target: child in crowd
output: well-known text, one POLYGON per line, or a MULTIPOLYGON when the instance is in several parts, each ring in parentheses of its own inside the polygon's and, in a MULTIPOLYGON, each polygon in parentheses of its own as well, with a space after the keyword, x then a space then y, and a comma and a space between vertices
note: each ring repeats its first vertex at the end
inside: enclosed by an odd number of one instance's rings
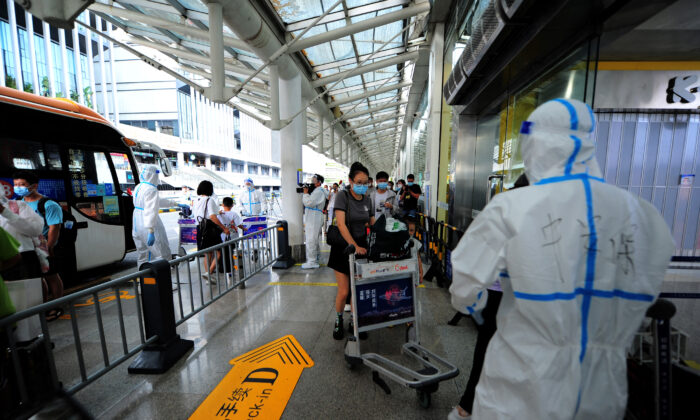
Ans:
POLYGON ((417 222, 415 218, 408 217, 405 221, 407 225, 409 234, 413 243, 413 245, 417 250, 420 284, 424 283, 423 282, 423 268, 421 254, 421 249, 422 245, 420 241, 416 238, 417 226, 417 222))
POLYGON ((224 210, 220 211, 218 217, 219 221, 230 230, 230 234, 228 236, 223 233, 221 234, 223 242, 238 237, 238 229, 244 230, 242 217, 239 213, 232 210, 233 204, 233 199, 230 197, 224 197, 222 201, 222 206, 224 210))

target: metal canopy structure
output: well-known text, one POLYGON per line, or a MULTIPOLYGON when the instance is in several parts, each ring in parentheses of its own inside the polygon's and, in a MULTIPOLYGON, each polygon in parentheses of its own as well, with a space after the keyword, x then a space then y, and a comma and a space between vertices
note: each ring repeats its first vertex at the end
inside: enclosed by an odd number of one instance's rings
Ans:
POLYGON ((92 12, 118 29, 106 31, 96 22, 76 22, 106 37, 155 67, 166 71, 213 101, 227 104, 275 129, 286 126, 290 121, 277 121, 271 79, 277 76, 277 63, 282 71, 281 59, 296 66, 308 88, 303 91, 307 120, 307 144, 333 159, 341 160, 341 150, 351 150, 342 159, 349 164, 349 156, 358 156, 371 168, 391 170, 398 152, 400 136, 387 136, 385 130, 393 128, 396 133, 402 132, 418 49, 424 36, 425 17, 431 8, 427 0, 137 0, 98 0, 88 6, 92 12), (236 36, 237 30, 226 17, 247 1, 283 47, 266 57, 257 55, 258 47, 236 36))

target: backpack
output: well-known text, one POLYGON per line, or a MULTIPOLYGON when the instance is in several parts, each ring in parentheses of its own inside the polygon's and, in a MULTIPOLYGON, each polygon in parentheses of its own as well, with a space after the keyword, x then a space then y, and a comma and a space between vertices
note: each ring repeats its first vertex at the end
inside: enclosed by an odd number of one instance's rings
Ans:
MULTIPOLYGON (((73 245, 76 241, 77 237, 77 223, 76 219, 72 214, 61 207, 63 215, 63 221, 61 225, 59 237, 54 249, 57 255, 62 255, 60 251, 68 250, 72 249, 73 245)), ((45 220, 45 203, 51 199, 43 196, 39 201, 37 207, 39 213, 45 220)))
POLYGON ((390 218, 386 218, 385 215, 381 215, 370 229, 368 256, 370 260, 375 262, 393 260, 399 260, 409 258, 411 254, 411 239, 406 224, 396 219, 390 218))

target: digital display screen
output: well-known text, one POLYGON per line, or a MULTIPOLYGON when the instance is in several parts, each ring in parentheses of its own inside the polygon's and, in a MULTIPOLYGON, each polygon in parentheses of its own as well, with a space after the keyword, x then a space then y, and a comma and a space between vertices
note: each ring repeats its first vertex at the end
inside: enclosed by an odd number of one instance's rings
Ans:
POLYGON ((412 277, 407 277, 367 284, 363 284, 355 286, 358 320, 358 327, 364 327, 413 317, 414 313, 412 277))

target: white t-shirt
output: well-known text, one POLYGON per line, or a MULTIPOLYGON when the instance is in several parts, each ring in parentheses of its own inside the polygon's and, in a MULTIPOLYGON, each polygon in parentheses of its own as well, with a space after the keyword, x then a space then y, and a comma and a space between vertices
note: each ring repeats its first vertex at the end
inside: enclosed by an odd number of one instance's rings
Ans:
POLYGON ((395 193, 386 189, 384 193, 380 193, 377 191, 374 192, 372 196, 374 208, 374 213, 375 221, 380 215, 385 214, 387 218, 391 215, 392 210, 385 207, 384 204, 389 201, 393 206, 395 193))
MULTIPOLYGON (((220 222, 225 226, 230 229, 230 237, 231 239, 235 238, 239 236, 237 230, 234 230, 234 225, 238 230, 238 226, 242 225, 243 221, 241 216, 238 212, 232 211, 225 211, 217 216, 220 222)), ((226 236, 224 233, 221 234, 222 240, 226 240, 226 236)))
POLYGON ((218 215, 219 211, 218 198, 216 195, 212 195, 211 197, 201 196, 196 197, 193 202, 193 215, 194 219, 198 222, 202 219, 207 218, 212 215, 218 215))

